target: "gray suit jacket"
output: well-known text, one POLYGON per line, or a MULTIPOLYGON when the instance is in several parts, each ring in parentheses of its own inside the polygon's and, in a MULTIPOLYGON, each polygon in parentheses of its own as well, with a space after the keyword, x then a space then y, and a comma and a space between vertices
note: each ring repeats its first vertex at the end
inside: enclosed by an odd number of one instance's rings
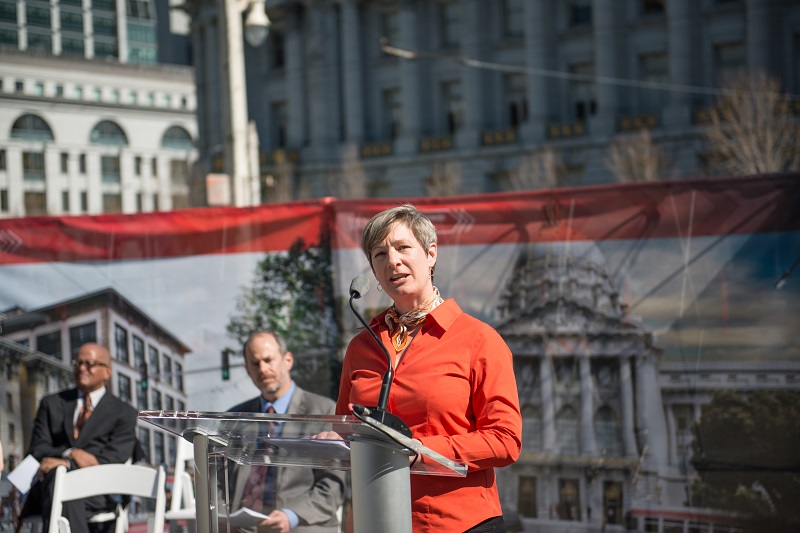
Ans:
MULTIPOLYGON (((338 531, 337 509, 343 504, 345 487, 345 471, 317 469, 302 467, 276 467, 276 509, 290 509, 299 516, 300 522, 295 531, 299 533, 334 533, 338 531)), ((334 413, 335 404, 332 400, 296 387, 288 409, 288 414, 309 414, 326 415, 334 413)), ((231 484, 234 491, 231 498, 232 510, 238 509, 250 467, 244 465, 236 467, 231 484)), ((322 424, 309 422, 300 424, 286 424, 281 433, 281 437, 292 437, 312 435, 326 429, 322 424)), ((261 409, 260 398, 256 397, 231 408, 229 412, 258 413, 261 409)))

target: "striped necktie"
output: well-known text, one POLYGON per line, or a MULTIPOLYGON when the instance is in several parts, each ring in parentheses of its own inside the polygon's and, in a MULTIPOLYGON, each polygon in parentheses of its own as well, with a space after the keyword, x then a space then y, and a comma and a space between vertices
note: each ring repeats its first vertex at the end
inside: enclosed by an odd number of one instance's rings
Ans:
POLYGON ((82 407, 80 411, 76 422, 74 428, 74 438, 77 439, 83 426, 88 418, 92 415, 93 408, 90 395, 86 394, 84 397, 84 402, 82 407))

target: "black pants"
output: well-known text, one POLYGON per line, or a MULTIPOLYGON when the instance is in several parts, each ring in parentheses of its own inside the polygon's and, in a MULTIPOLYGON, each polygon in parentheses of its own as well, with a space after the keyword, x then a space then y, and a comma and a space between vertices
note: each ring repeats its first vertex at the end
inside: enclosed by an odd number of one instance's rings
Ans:
POLYGON ((464 533, 506 533, 506 529, 501 515, 497 517, 491 518, 469 529, 464 533))

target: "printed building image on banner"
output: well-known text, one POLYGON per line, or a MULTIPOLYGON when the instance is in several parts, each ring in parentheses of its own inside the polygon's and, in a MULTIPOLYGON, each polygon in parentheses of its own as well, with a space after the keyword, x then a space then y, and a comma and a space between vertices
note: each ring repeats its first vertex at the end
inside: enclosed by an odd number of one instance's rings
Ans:
MULTIPOLYGON (((508 519, 531 531, 562 531, 567 521, 612 531, 656 531, 682 527, 733 531, 749 527, 752 520, 779 525, 799 519, 791 504, 800 494, 795 477, 800 439, 793 414, 800 414, 800 282, 793 272, 800 260, 800 175, 770 177, 692 180, 442 198, 408 198, 438 227, 439 251, 434 282, 444 298, 454 298, 465 311, 493 325, 511 347, 524 423, 522 456, 517 463, 498 472, 502 503, 508 519)), ((344 347, 360 326, 347 305, 349 284, 356 275, 368 274, 372 287, 356 305, 368 320, 392 303, 377 287, 360 246, 361 231, 371 216, 401 200, 324 200, 237 209, 211 209, 122 216, 13 219, 0 221, 0 311, 4 311, 3 350, 55 361, 51 374, 62 373, 79 338, 74 329, 96 316, 95 339, 110 346, 115 360, 115 388, 136 387, 143 360, 148 362, 150 395, 130 394, 133 403, 215 411, 252 396, 252 385, 237 362, 229 382, 219 378, 220 351, 228 347, 239 352, 246 331, 273 325, 287 332, 298 363, 294 376, 300 384, 335 398, 338 366, 344 347), (96 294, 111 294, 94 308, 82 301, 96 294)), ((154 435, 151 445, 170 457, 170 436, 154 435)))

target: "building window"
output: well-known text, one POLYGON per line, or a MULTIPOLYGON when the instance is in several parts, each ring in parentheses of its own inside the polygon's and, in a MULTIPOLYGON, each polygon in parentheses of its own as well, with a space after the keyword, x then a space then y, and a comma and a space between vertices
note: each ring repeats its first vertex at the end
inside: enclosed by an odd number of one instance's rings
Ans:
POLYGON ((592 24, 592 7, 591 0, 574 0, 568 4, 568 14, 569 26, 573 28, 589 26, 592 24))
POLYGON ((557 446, 561 455, 575 457, 579 455, 579 431, 578 418, 574 410, 570 407, 564 407, 559 413, 556 418, 557 446))
POLYGON ((617 482, 611 482, 604 482, 603 505, 604 510, 603 523, 613 525, 621 525, 623 516, 622 511, 622 484, 617 482))
POLYGON ((11 138, 25 141, 44 142, 54 142, 54 136, 52 131, 46 122, 41 118, 32 114, 26 114, 19 117, 12 126, 10 134, 11 138))
POLYGON ((60 165, 61 173, 65 174, 68 173, 69 155, 68 153, 64 152, 63 151, 60 155, 60 165))
POLYGON ((187 130, 179 126, 172 126, 166 130, 162 138, 160 147, 170 149, 190 150, 194 147, 194 143, 190 135, 187 130))
POLYGON ((167 383, 171 385, 173 381, 172 376, 172 361, 170 357, 166 354, 162 352, 162 374, 163 380, 167 383))
POLYGON ((441 83, 443 108, 445 112, 445 128, 446 132, 452 135, 460 128, 463 122, 463 112, 462 89, 460 81, 449 81, 441 83))
POLYGON ((519 38, 523 36, 524 28, 523 24, 524 18, 524 11, 523 0, 503 0, 502 7, 503 34, 505 38, 519 38))
POLYGON ((158 211, 159 209, 159 198, 157 193, 155 194, 153 194, 153 209, 154 211, 158 211))
POLYGON ((541 451, 542 444, 541 418, 538 410, 534 407, 526 405, 522 410, 523 422, 523 450, 530 452, 541 451))
POLYGON ((79 33, 83 33, 83 17, 81 11, 73 11, 63 7, 63 1, 60 11, 61 30, 74 31, 79 33))
POLYGON ((55 96, 61 98, 59 97, 63 97, 64 93, 64 88, 62 84, 57 84, 55 87, 55 96))
POLYGON ((122 197, 120 193, 104 193, 102 196, 103 209, 103 213, 122 213, 122 197))
POLYGON ((0 171, 5 171, 6 169, 6 150, 4 149, 0 149, 0 171))
POLYGON ((24 84, 22 80, 16 80, 15 83, 15 92, 18 93, 23 93, 24 91, 24 84))
POLYGON ((134 360, 134 366, 139 369, 143 368, 145 361, 145 354, 144 347, 145 345, 143 339, 133 334, 132 339, 132 345, 134 360))
POLYGON ((61 195, 62 211, 64 213, 69 213, 70 207, 69 196, 69 192, 68 190, 64 190, 61 195))
POLYGON ((128 103, 131 105, 136 105, 137 103, 138 96, 136 91, 131 91, 128 95, 128 103))
POLYGON ((136 194, 136 212, 142 212, 143 210, 143 198, 142 193, 138 192, 136 194))
POLYGON ((441 42, 442 48, 454 48, 460 46, 461 42, 461 28, 460 11, 461 7, 459 3, 455 2, 440 2, 439 7, 441 42))
POLYGON ((46 204, 46 196, 45 192, 31 191, 24 191, 24 206, 26 215, 43 215, 47 213, 46 204))
POLYGON ((170 178, 172 186, 184 186, 188 185, 188 162, 185 160, 170 160, 170 178))
POLYGON ((127 146, 128 144, 127 138, 121 127, 112 121, 107 120, 103 120, 94 127, 90 135, 90 142, 93 144, 97 144, 119 146, 127 146))
POLYGON ((2 2, 0 5, 0 21, 9 22, 15 25, 17 24, 17 2, 2 2))
POLYGON ((151 408, 154 410, 160 410, 163 408, 162 403, 162 395, 160 391, 152 387, 151 392, 151 408))
POLYGON ((56 359, 62 360, 62 349, 61 334, 60 330, 49 333, 40 335, 36 337, 36 350, 42 353, 52 356, 56 359))
POLYGON ((32 2, 26 2, 26 22, 28 26, 32 26, 50 29, 51 25, 51 10, 47 7, 42 7, 32 2))
POLYGON ((81 346, 87 343, 97 343, 96 322, 90 322, 82 325, 71 327, 69 330, 70 341, 71 359, 75 359, 81 346))
POLYGON ((113 156, 103 155, 101 158, 101 178, 103 183, 118 184, 121 182, 120 167, 120 160, 119 156, 113 156))
MULTIPOLYGON (((62 55, 84 56, 85 52, 85 42, 82 36, 71 37, 66 35, 62 35, 62 49, 61 51, 62 55)), ((77 97, 78 99, 82 99, 82 89, 79 90, 81 91, 77 97)))
POLYGON ((79 86, 75 86, 73 92, 74 96, 76 100, 82 100, 83 98, 83 87, 79 86))
POLYGON ((385 38, 388 43, 395 46, 399 45, 399 39, 400 35, 398 11, 394 10, 388 10, 380 12, 380 25, 381 37, 385 38))
MULTIPOLYGON (((270 39, 271 43, 269 48, 270 52, 271 68, 276 69, 280 69, 284 67, 285 63, 285 41, 283 32, 279 31, 270 32, 270 39)), ((185 108, 185 102, 183 106, 185 108)))
POLYGON ((134 161, 134 174, 137 176, 141 176, 142 166, 142 157, 138 156, 135 156, 134 161))
POLYGON ((182 364, 176 361, 173 362, 174 379, 174 383, 176 388, 182 391, 184 387, 183 380, 183 375, 182 364))
POLYGON ((44 96, 44 84, 40 82, 36 82, 34 86, 34 95, 37 96, 44 96))
MULTIPOLYGON (((138 427, 138 434, 139 442, 148 459, 151 455, 150 436, 150 432, 147 428, 143 427, 138 427)), ((140 405, 140 409, 146 409, 146 407, 142 408, 140 405)))
POLYGON ((614 414, 609 407, 603 406, 596 412, 594 420, 594 428, 601 455, 612 457, 622 457, 621 434, 620 427, 614 414))
POLYGON ((80 154, 79 157, 79 171, 80 173, 85 175, 87 171, 87 163, 86 154, 80 154))
POLYGON ((522 517, 533 518, 538 517, 537 494, 537 481, 535 477, 529 476, 520 476, 518 482, 518 503, 517 508, 518 512, 522 517))
POLYGON ((159 352, 157 348, 149 344, 148 349, 149 356, 148 360, 149 368, 150 375, 159 379, 161 374, 160 369, 160 361, 159 352))
POLYGON ((664 13, 665 9, 665 0, 641 0, 642 15, 660 14, 664 13))
POLYGON ((140 410, 147 410, 148 408, 147 395, 148 397, 148 389, 139 385, 137 388, 137 408, 140 410))
POLYGON ((0 189, 0 211, 4 212, 8 212, 9 208, 8 201, 8 189, 0 189))
POLYGON ((715 46, 714 51, 714 59, 717 82, 719 86, 725 85, 729 80, 735 78, 739 75, 746 69, 746 50, 744 44, 740 42, 738 43, 725 44, 715 46))
POLYGON ((43 182, 45 178, 44 153, 40 152, 23 152, 22 156, 23 164, 23 179, 26 181, 38 181, 43 182))
POLYGON ((385 122, 385 130, 384 134, 386 138, 393 139, 397 138, 401 134, 402 128, 402 107, 400 90, 396 88, 391 88, 383 91, 382 97, 383 103, 385 122))
POLYGON ((594 75, 594 63, 582 63, 569 66, 570 73, 580 76, 580 79, 573 79, 570 83, 570 95, 573 115, 571 118, 577 121, 585 121, 591 116, 595 115, 597 110, 596 98, 595 94, 596 90, 594 82, 592 79, 594 75))
POLYGON ((118 382, 117 393, 118 397, 129 404, 132 404, 131 378, 123 374, 118 374, 118 382))
POLYGON ((287 105, 285 101, 271 102, 272 132, 275 147, 285 147, 287 143, 287 127, 288 123, 287 112, 287 105))
POLYGON ((164 434, 160 432, 154 432, 154 456, 153 460, 155 465, 161 465, 165 464, 165 451, 164 447, 165 443, 164 438, 164 434))
POLYGON ((16 440, 16 427, 14 423, 9 423, 8 426, 8 438, 9 442, 15 442, 16 440))
POLYGON ((559 502, 557 510, 558 518, 562 520, 577 521, 581 521, 581 513, 579 493, 579 484, 577 479, 559 479, 559 502))
POLYGON ((85 191, 81 191, 80 196, 80 206, 81 212, 85 213, 88 212, 88 193, 85 191))
POLYGON ((9 412, 12 413, 15 411, 14 406, 13 399, 13 395, 10 393, 6 393, 6 407, 9 412))
POLYGON ((151 174, 154 178, 158 176, 158 163, 157 158, 154 157, 151 161, 151 174))
POLYGON ((528 120, 528 111, 526 91, 526 77, 522 74, 507 74, 504 78, 505 91, 508 113, 508 125, 512 128, 516 128, 528 120))
MULTIPOLYGON (((663 53, 649 54, 640 56, 639 60, 640 70, 640 77, 642 81, 652 83, 667 83, 669 79, 667 54, 663 53)), ((639 89, 640 105, 641 112, 646 113, 659 113, 667 106, 668 92, 663 90, 643 87, 639 89)))
POLYGON ((128 331, 123 327, 118 324, 115 324, 115 337, 116 359, 125 363, 130 364, 128 346, 128 331))

